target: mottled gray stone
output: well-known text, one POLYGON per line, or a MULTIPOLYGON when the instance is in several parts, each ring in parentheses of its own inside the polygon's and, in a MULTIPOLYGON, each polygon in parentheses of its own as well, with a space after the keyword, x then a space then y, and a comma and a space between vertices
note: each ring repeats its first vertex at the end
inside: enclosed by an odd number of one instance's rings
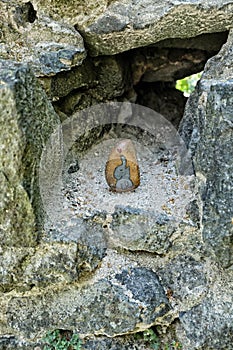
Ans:
POLYGON ((34 248, 18 248, 12 247, 2 248, 1 246, 0 251, 0 292, 4 292, 8 291, 12 289, 14 285, 18 285, 22 282, 22 278, 24 267, 25 261, 26 263, 28 257, 34 253, 34 248))
POLYGON ((201 261, 197 261, 190 255, 185 255, 181 254, 183 255, 178 255, 175 259, 171 259, 168 264, 167 264, 161 269, 158 272, 163 285, 166 290, 170 290, 173 298, 176 303, 181 303, 187 307, 188 309, 194 306, 199 304, 201 299, 203 299, 207 293, 208 283, 207 273, 205 269, 205 265, 201 261))
POLYGON ((219 54, 208 62, 203 76, 196 91, 191 97, 188 102, 183 120, 180 127, 181 134, 192 154, 196 174, 199 180, 199 192, 201 196, 203 213, 202 218, 202 229, 203 237, 208 247, 213 249, 217 259, 225 268, 233 265, 233 229, 232 220, 233 214, 232 210, 233 196, 232 188, 233 178, 233 160, 232 148, 233 133, 232 135, 233 95, 232 44, 233 35, 231 34, 228 41, 223 47, 219 54))
POLYGON ((47 286, 52 283, 56 283, 67 282, 77 279, 78 275, 78 271, 76 259, 77 243, 70 244, 55 243, 51 244, 40 244, 32 256, 28 257, 27 261, 24 267, 23 275, 21 278, 21 284, 33 286, 36 285, 43 286, 47 286))
POLYGON ((73 67, 70 71, 66 72, 62 72, 54 76, 51 80, 50 89, 49 87, 48 94, 52 97, 62 97, 66 96, 71 93, 77 89, 90 89, 91 87, 96 85, 96 73, 94 69, 94 66, 91 60, 87 59, 78 67, 73 67))
POLYGON ((52 77, 50 83, 46 85, 46 81, 42 80, 42 82, 49 96, 54 99, 61 99, 56 104, 59 110, 69 115, 80 109, 85 108, 97 103, 105 102, 106 100, 113 99, 123 94, 128 83, 129 86, 131 79, 127 82, 129 75, 127 72, 129 65, 122 57, 116 56, 110 57, 106 56, 106 57, 97 58, 93 59, 87 58, 80 67, 75 67, 68 72, 62 72, 52 77))
POLYGON ((117 206, 112 216, 113 219, 111 225, 112 232, 111 237, 116 245, 123 247, 132 251, 145 251, 160 254, 165 254, 172 245, 171 239, 172 235, 176 230, 177 224, 173 218, 165 214, 149 214, 145 211, 128 207, 123 207, 117 206))
MULTIPOLYGON (((149 342, 144 340, 143 336, 137 337, 134 335, 128 335, 124 336, 111 338, 98 336, 96 337, 89 337, 85 339, 81 339, 81 350, 91 350, 149 350, 153 349, 153 343, 151 347, 149 342)), ((4 336, 0 341, 0 349, 3 350, 43 350, 45 344, 41 338, 38 342, 28 341, 23 341, 16 337, 12 336, 4 336)), ((62 330, 65 332, 71 332, 68 330, 62 330)))
MULTIPOLYGON (((84 338, 83 349, 109 349, 116 350, 149 349, 151 344, 136 341, 133 334, 158 325, 171 339, 175 333, 184 350, 230 350, 232 346, 232 206, 232 80, 232 34, 220 53, 207 63, 203 77, 196 91, 189 100, 181 131, 193 157, 195 170, 199 183, 200 198, 192 198, 184 217, 177 226, 174 218, 168 215, 150 215, 145 211, 129 208, 116 208, 112 222, 107 220, 105 212, 88 215, 83 221, 74 210, 72 220, 59 221, 55 198, 45 209, 53 222, 39 237, 34 226, 44 222, 38 183, 38 169, 43 146, 51 148, 45 155, 46 176, 50 185, 54 175, 64 164, 64 179, 73 164, 67 152, 84 152, 103 136, 103 123, 124 122, 131 118, 140 126, 137 110, 119 113, 119 108, 96 108, 95 112, 78 113, 60 128, 54 138, 47 141, 58 119, 40 86, 27 66, 10 62, 9 57, 29 64, 43 83, 46 91, 63 118, 95 103, 112 99, 137 101, 135 85, 143 80, 145 84, 161 81, 174 84, 175 80, 202 68, 207 58, 220 48, 233 21, 232 1, 226 0, 210 0, 145 1, 139 0, 59 1, 34 0, 30 2, 2 0, 0 5, 1 33, 0 56, 8 60, 0 63, 0 128, 1 132, 0 207, 0 307, 1 311, 0 330, 0 349, 41 350, 42 346, 37 340, 49 330, 59 329, 73 330, 84 338), (74 26, 81 30, 90 54, 99 57, 87 58, 82 38, 74 26), (215 261, 216 257, 227 269, 221 270, 215 261), (153 44, 150 48, 125 51, 153 44), (68 163, 62 164, 64 153, 68 163), (63 132, 64 145, 59 141, 63 132), (109 229, 104 232, 102 225, 109 229)), ((147 131, 156 130, 158 126, 152 114, 147 123, 147 131)), ((139 143, 145 138, 138 129, 131 133, 139 143)), ((43 205, 52 198, 46 192, 46 183, 42 181, 46 195, 43 205)), ((169 159, 165 151, 161 161, 166 163, 169 159)), ((166 103, 166 111, 173 114, 173 106, 169 110, 166 103)), ((141 96, 147 91, 142 87, 141 96)))
MULTIPOLYGON (((92 272, 98 267, 105 255, 107 244, 104 231, 100 225, 95 223, 91 220, 77 219, 64 222, 57 222, 56 227, 52 226, 44 234, 39 245, 24 259, 24 263, 20 265, 21 269, 21 276, 17 272, 18 278, 14 283, 25 289, 28 286, 37 286, 44 287, 52 284, 63 283, 70 283, 79 280, 82 276, 92 272)), ((16 261, 16 266, 20 264, 16 261)), ((9 251, 6 256, 9 257, 9 251)))
POLYGON ((209 33, 201 34, 197 36, 185 39, 177 38, 172 38, 166 39, 155 44, 156 47, 171 48, 188 49, 192 49, 208 51, 218 51, 222 48, 221 47, 227 40, 228 34, 228 30, 223 32, 209 33))
MULTIPOLYGON (((218 349, 221 350, 231 350, 233 341, 233 300, 232 291, 226 281, 226 285, 220 286, 213 291, 209 293, 207 297, 198 305, 187 311, 180 314, 180 320, 181 324, 178 328, 178 333, 182 334, 184 332, 187 337, 184 341, 184 346, 189 349, 214 350, 218 349)), ((227 282, 232 284, 232 279, 227 282)))
POLYGON ((79 33, 73 27, 61 22, 56 22, 43 13, 36 11, 30 1, 26 3, 18 1, 5 1, 1 0, 0 21, 1 42, 0 49, 1 58, 14 60, 20 62, 29 63, 34 72, 37 76, 44 76, 55 75, 57 72, 70 70, 72 66, 80 65, 86 56, 86 52, 84 47, 83 40, 79 33))
POLYGON ((8 335, 1 337, 0 342, 0 349, 3 350, 13 350, 17 349, 24 350, 33 350, 35 344, 32 345, 23 343, 18 340, 20 339, 18 339, 12 335, 8 335))
POLYGON ((107 245, 107 241, 105 235, 102 225, 95 222, 95 214, 94 217, 85 220, 78 218, 61 222, 57 224, 55 229, 51 229, 46 235, 43 240, 51 245, 56 244, 67 244, 67 252, 73 244, 76 246, 75 253, 75 267, 77 270, 78 277, 84 273, 91 272, 96 269, 105 255, 107 245))
POLYGON ((172 2, 168 0, 162 2, 158 0, 134 1, 129 0, 119 1, 99 0, 98 2, 85 0, 79 1, 70 1, 60 0, 56 2, 49 2, 45 0, 31 0, 32 3, 37 10, 37 15, 39 19, 44 12, 52 19, 58 22, 62 21, 67 23, 71 26, 75 26, 83 36, 87 47, 92 55, 101 55, 114 54, 138 47, 150 45, 169 38, 189 38, 206 33, 211 33, 225 31, 229 29, 232 25, 232 2, 229 0, 214 0, 210 1, 206 0, 177 0, 172 2))
POLYGON ((1 146, 0 161, 1 165, 0 174, 1 179, 0 184, 0 201, 1 205, 0 218, 0 232, 1 244, 13 247, 15 246, 19 247, 35 245, 37 240, 36 225, 39 227, 43 219, 43 212, 39 194, 38 171, 42 149, 52 130, 58 122, 58 118, 51 105, 48 101, 45 93, 28 67, 24 65, 15 63, 8 61, 0 60, 0 79, 1 83, 0 90, 0 138, 1 146))
POLYGON ((116 1, 112 2, 106 7, 102 13, 96 15, 90 14, 81 21, 77 22, 77 27, 83 36, 92 55, 107 54, 113 54, 128 50, 136 47, 145 46, 155 43, 168 38, 190 38, 205 33, 210 33, 223 31, 228 29, 232 24, 232 2, 224 0, 220 1, 195 0, 185 1, 182 0, 173 2, 167 0, 162 3, 159 1, 131 1, 127 0, 123 2, 116 1))
POLYGON ((23 340, 20 338, 16 337, 12 335, 7 335, 0 338, 0 349, 3 350, 43 350, 43 344, 39 342, 35 341, 36 342, 23 340))
POLYGON ((151 348, 148 343, 140 339, 136 339, 135 335, 131 336, 126 336, 111 338, 110 339, 101 337, 91 340, 86 340, 83 342, 82 349, 91 350, 142 350, 151 349, 151 348))
POLYGON ((33 295, 33 293, 23 297, 12 296, 9 301, 6 316, 9 327, 27 337, 35 336, 51 328, 74 329, 78 329, 80 334, 87 335, 106 335, 110 337, 140 330, 148 327, 153 324, 160 323, 160 318, 168 313, 170 306, 163 289, 155 273, 144 268, 132 268, 132 269, 113 276, 110 280, 102 279, 93 284, 87 285, 83 287, 74 286, 70 286, 59 292, 53 294, 52 290, 44 295, 33 295))
POLYGON ((162 316, 165 312, 169 310, 168 300, 165 295, 164 290, 160 282, 158 277, 155 273, 144 268, 135 268, 130 270, 123 270, 123 273, 116 274, 115 279, 125 286, 127 290, 131 291, 133 299, 139 301, 148 305, 144 311, 145 315, 141 314, 142 321, 148 317, 151 313, 155 313, 155 317, 162 316), (155 311, 158 307, 157 312, 155 311))

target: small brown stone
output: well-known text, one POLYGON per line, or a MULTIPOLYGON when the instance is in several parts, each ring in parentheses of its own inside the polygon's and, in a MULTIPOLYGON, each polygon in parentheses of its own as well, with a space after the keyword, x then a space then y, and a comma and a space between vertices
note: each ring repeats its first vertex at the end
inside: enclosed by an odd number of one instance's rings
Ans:
POLYGON ((139 168, 136 156, 136 152, 133 144, 130 139, 124 139, 117 144, 112 150, 109 156, 108 160, 106 164, 105 173, 106 180, 109 186, 112 191, 121 192, 131 191, 140 185, 140 175, 139 168))

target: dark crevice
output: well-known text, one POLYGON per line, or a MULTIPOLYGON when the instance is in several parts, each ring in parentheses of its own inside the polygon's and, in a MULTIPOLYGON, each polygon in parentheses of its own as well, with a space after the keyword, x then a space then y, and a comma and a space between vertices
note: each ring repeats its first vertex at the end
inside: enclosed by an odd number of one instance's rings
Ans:
POLYGON ((185 106, 187 99, 182 92, 175 88, 176 82, 178 80, 202 71, 208 59, 212 57, 218 53, 222 46, 227 41, 228 32, 204 34, 193 38, 187 39, 168 39, 147 47, 133 50, 129 52, 132 73, 133 89, 136 93, 136 103, 152 109, 161 114, 166 118, 177 128, 183 115, 185 106))
POLYGON ((182 117, 185 106, 187 99, 183 94, 183 93, 175 88, 173 83, 167 83, 159 81, 160 82, 148 83, 140 82, 135 88, 137 94, 137 98, 136 103, 150 108, 156 111, 162 115, 167 119, 177 128, 182 117))
POLYGON ((69 72, 63 72, 57 75, 52 79, 51 86, 51 95, 55 97, 54 102, 55 109, 59 113, 62 120, 72 115, 77 111, 84 109, 92 105, 113 100, 120 101, 127 101, 151 108, 166 118, 177 128, 183 116, 187 98, 182 92, 176 89, 176 81, 200 72, 204 69, 207 60, 217 54, 227 39, 228 31, 218 33, 204 34, 188 39, 168 39, 149 46, 135 49, 113 56, 101 56, 94 58, 88 56, 82 65, 74 68, 69 72))
POLYGON ((16 22, 19 26, 24 26, 28 23, 33 23, 37 18, 37 13, 34 8, 31 2, 28 2, 26 3, 16 7, 15 12, 14 18, 16 22))

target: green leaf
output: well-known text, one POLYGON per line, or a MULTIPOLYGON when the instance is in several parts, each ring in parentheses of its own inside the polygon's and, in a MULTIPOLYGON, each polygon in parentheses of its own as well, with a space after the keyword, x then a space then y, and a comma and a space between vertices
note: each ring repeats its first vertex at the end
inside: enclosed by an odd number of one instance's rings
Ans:
POLYGON ((177 89, 185 93, 190 94, 194 91, 195 88, 197 83, 200 79, 202 74, 202 72, 200 72, 184 78, 185 79, 177 80, 176 85, 176 89, 177 89))

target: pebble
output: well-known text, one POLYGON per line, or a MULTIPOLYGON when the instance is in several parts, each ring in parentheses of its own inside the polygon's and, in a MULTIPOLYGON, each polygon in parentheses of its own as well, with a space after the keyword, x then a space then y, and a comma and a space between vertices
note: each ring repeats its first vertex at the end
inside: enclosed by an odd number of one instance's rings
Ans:
POLYGON ((115 192, 124 192, 131 191, 138 187, 140 183, 140 174, 139 167, 136 155, 135 147, 130 139, 124 139, 115 145, 115 146, 111 151, 106 164, 105 171, 105 175, 106 181, 111 190, 115 192))

